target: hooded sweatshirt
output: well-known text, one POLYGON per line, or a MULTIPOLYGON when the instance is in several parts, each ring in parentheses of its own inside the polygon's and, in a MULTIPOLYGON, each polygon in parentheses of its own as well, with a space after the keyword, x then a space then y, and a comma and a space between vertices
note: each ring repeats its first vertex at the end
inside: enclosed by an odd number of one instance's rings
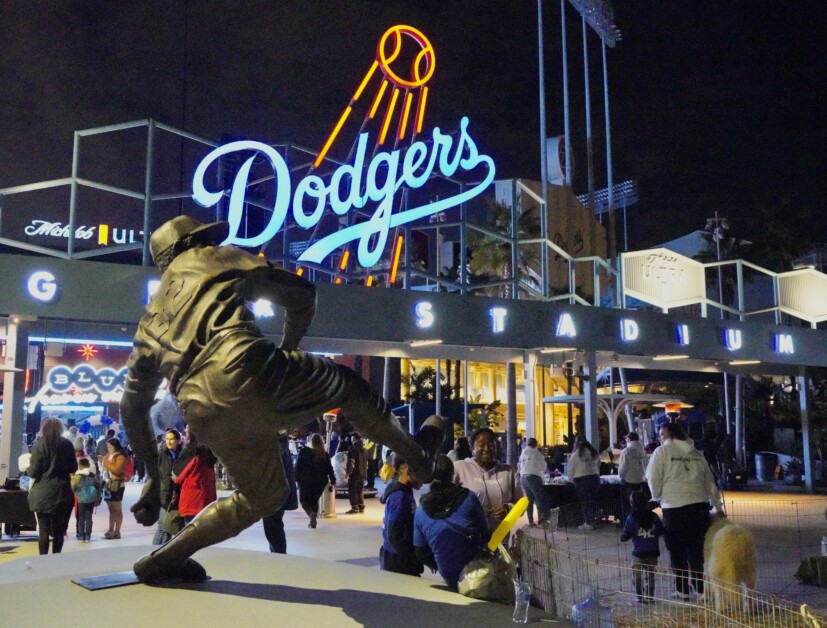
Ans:
POLYGON ((639 484, 646 481, 645 471, 646 467, 645 454, 642 444, 638 441, 630 440, 625 449, 622 450, 620 460, 618 472, 620 478, 627 483, 632 484, 639 484))
POLYGON ((696 449, 691 441, 671 439, 656 449, 651 458, 646 473, 646 477, 654 500, 660 502, 662 508, 678 508, 692 504, 708 502, 711 506, 720 507, 721 498, 710 469, 702 453, 696 449))
POLYGON ((414 511, 417 509, 412 487, 393 479, 386 489, 379 501, 385 505, 385 510, 383 522, 383 547, 386 552, 399 555, 405 562, 411 561, 416 562, 413 543, 414 511))
POLYGON ((445 484, 433 483, 430 492, 422 496, 414 518, 414 544, 417 556, 426 564, 436 567, 439 573, 450 587, 456 588, 460 574, 464 566, 480 552, 489 535, 487 518, 475 494, 464 487, 451 483, 445 484))

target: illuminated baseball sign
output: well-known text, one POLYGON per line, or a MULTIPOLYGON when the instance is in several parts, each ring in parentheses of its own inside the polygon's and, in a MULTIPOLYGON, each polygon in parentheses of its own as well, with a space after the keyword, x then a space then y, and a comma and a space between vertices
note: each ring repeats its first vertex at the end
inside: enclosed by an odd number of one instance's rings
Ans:
POLYGON ((494 180, 495 168, 492 157, 480 153, 468 130, 468 117, 461 118, 458 134, 447 134, 435 127, 426 141, 416 139, 422 127, 427 99, 427 82, 433 74, 435 63, 434 48, 421 32, 409 26, 395 26, 386 32, 380 42, 378 57, 370 67, 314 163, 314 167, 320 164, 373 77, 383 76, 364 121, 375 118, 386 94, 385 112, 378 131, 358 133, 352 159, 336 169, 328 179, 309 173, 294 186, 285 160, 273 147, 257 141, 235 141, 214 149, 200 162, 194 174, 192 199, 206 208, 219 203, 225 190, 207 190, 207 170, 222 157, 241 152, 254 152, 238 169, 230 191, 227 219, 230 225, 229 237, 223 243, 252 247, 259 246, 275 237, 290 215, 299 227, 309 230, 318 224, 327 209, 339 217, 357 209, 373 208, 369 218, 325 236, 314 242, 298 258, 299 262, 319 263, 339 247, 358 241, 358 262, 367 269, 378 263, 387 243, 389 230, 438 213, 466 202, 482 193, 494 180), (259 234, 240 236, 245 224, 245 198, 254 161, 263 157, 275 176, 271 218, 259 234), (437 171, 444 177, 476 170, 480 165, 486 168, 481 181, 458 194, 412 208, 394 212, 398 192, 404 185, 412 189, 421 188, 437 171), (393 66, 404 43, 411 40, 419 47, 407 80, 393 66), (399 116, 391 150, 376 150, 388 140, 388 130, 397 110, 399 116), (411 140, 407 147, 396 147, 406 136, 411 140), (414 109, 413 98, 416 93, 417 101, 414 109))

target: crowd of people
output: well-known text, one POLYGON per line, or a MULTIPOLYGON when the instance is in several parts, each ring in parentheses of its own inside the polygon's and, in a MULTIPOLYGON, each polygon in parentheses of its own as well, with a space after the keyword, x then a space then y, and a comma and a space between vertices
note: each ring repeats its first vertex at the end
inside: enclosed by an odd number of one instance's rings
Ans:
MULTIPOLYGON (((286 553, 287 543, 283 521, 284 511, 302 508, 312 529, 318 527, 320 501, 324 493, 346 485, 350 507, 346 514, 364 514, 364 489, 372 486, 381 459, 386 462, 387 481, 380 498, 384 512, 379 558, 381 569, 418 577, 426 567, 441 576, 448 586, 456 589, 463 566, 477 555, 518 499, 524 495, 530 500, 527 512, 530 528, 547 523, 551 506, 543 481, 550 467, 535 438, 524 442, 516 469, 501 461, 496 433, 484 427, 468 438, 459 437, 450 452, 437 458, 433 480, 417 504, 416 493, 423 486, 403 457, 364 441, 358 433, 326 440, 318 433, 308 435, 300 447, 283 432, 279 438, 280 454, 292 492, 278 511, 264 518, 264 530, 271 552, 286 553)), ((676 581, 673 596, 684 600, 703 593, 703 542, 712 507, 724 514, 710 454, 699 449, 678 423, 667 423, 660 426, 658 445, 649 457, 635 431, 626 435, 617 470, 622 487, 623 512, 621 541, 631 540, 636 593, 641 604, 652 600, 654 571, 660 552, 659 538, 663 535, 676 581), (662 509, 662 519, 652 511, 656 504, 662 509)), ((109 517, 104 539, 120 539, 123 518, 122 503, 126 483, 138 468, 113 429, 97 440, 65 430, 60 419, 46 418, 33 444, 26 472, 33 481, 28 501, 38 520, 38 546, 41 554, 61 552, 73 511, 78 541, 92 541, 92 514, 97 506, 106 501, 109 517)), ((153 543, 161 546, 216 498, 216 456, 193 435, 169 429, 158 438, 162 504, 153 543)), ((582 532, 594 529, 600 480, 600 454, 583 436, 576 436, 568 462, 568 477, 575 487, 583 516, 582 532)))

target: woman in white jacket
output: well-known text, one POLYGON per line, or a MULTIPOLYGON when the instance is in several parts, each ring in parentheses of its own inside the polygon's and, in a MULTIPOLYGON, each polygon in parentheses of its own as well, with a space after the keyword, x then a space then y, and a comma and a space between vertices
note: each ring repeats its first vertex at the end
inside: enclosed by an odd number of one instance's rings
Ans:
POLYGON ((661 425, 659 432, 661 444, 652 455, 646 473, 647 480, 654 500, 661 504, 665 529, 665 542, 670 554, 670 562, 675 575, 676 590, 672 597, 684 600, 690 600, 690 583, 698 596, 703 595, 703 547, 705 534, 710 524, 710 508, 714 506, 723 515, 721 499, 711 471, 703 455, 686 436, 681 426, 674 423, 661 425))
POLYGON ((600 486, 599 465, 599 452, 582 436, 578 436, 575 441, 575 448, 568 461, 568 477, 574 483, 577 495, 580 502, 583 514, 584 522, 578 529, 583 530, 593 530, 596 513, 596 504, 600 486))

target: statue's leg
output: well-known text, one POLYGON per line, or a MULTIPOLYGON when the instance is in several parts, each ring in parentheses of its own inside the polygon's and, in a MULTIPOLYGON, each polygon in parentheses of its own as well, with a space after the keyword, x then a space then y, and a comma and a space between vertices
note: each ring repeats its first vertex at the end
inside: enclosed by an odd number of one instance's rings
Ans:
POLYGON ((361 378, 355 375, 347 397, 341 401, 340 407, 350 421, 358 430, 369 438, 385 445, 405 459, 419 480, 424 483, 431 482, 435 460, 444 439, 444 421, 439 417, 430 417, 423 425, 417 435, 413 437, 404 430, 394 415, 385 399, 375 391, 361 378))
POLYGON ((277 510, 288 497, 289 491, 279 453, 275 430, 271 429, 271 437, 263 438, 261 434, 244 438, 244 424, 238 425, 237 435, 223 439, 201 424, 197 432, 199 440, 209 445, 222 461, 238 487, 230 496, 220 499, 206 507, 193 521, 161 548, 140 559, 134 566, 135 573, 142 582, 150 582, 165 578, 201 580, 207 576, 205 570, 189 557, 199 550, 233 537, 263 517, 277 510))

